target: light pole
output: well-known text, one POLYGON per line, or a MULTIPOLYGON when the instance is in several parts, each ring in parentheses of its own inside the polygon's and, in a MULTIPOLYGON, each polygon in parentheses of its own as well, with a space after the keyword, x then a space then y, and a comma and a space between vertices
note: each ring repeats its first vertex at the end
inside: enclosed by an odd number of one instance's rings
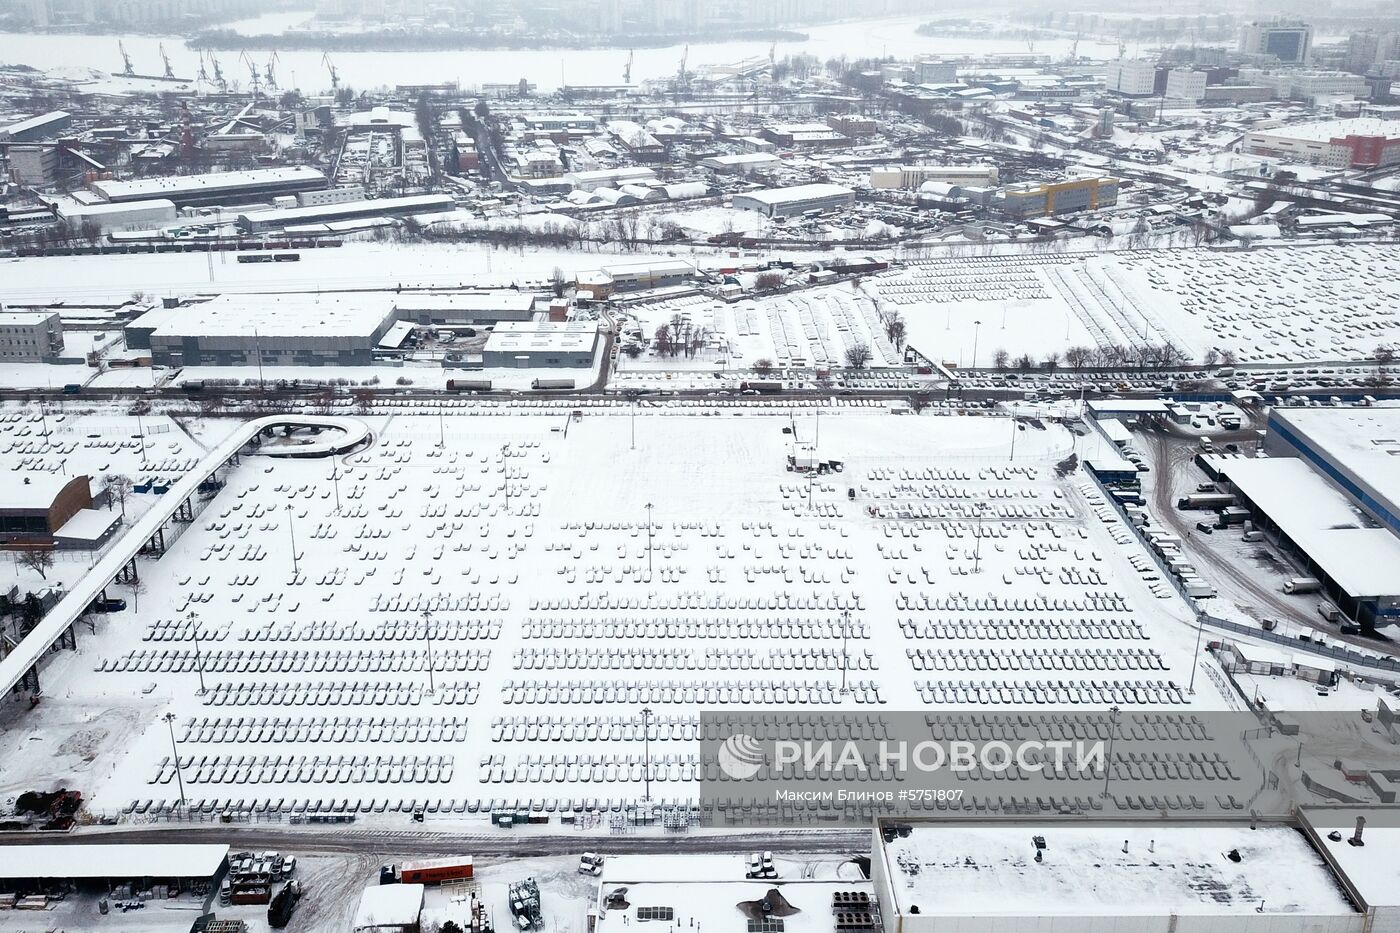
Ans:
POLYGON ((195 649, 198 674, 200 686, 198 695, 202 696, 207 692, 204 680, 204 669, 198 621, 199 617, 197 612, 191 611, 187 617, 191 625, 191 631, 195 649))
POLYGON ((630 449, 635 451, 635 423, 636 399, 632 398, 630 405, 630 449))
POLYGON ((425 639, 427 651, 427 670, 429 682, 429 694, 435 694, 434 671, 434 666, 432 650, 432 627, 431 611, 426 609, 422 612, 425 622, 425 639))
POLYGON ((848 643, 850 623, 850 610, 843 610, 842 615, 842 682, 840 694, 844 696, 849 693, 847 678, 848 666, 848 643))
POLYGON ((1108 795, 1108 789, 1111 772, 1111 767, 1114 741, 1116 734, 1120 709, 1117 705, 1110 707, 1110 732, 1106 759, 1105 764, 1104 784, 1102 795, 1105 799, 1108 795))
POLYGON ((510 494, 508 478, 507 458, 509 445, 505 444, 501 447, 502 457, 502 465, 503 487, 506 512, 509 513, 510 505, 510 494))
POLYGON ((653 570, 653 528, 652 517, 653 503, 647 503, 645 507, 648 515, 647 523, 648 543, 647 553, 648 559, 648 571, 650 576, 653 570))
POLYGON ((294 570, 294 578, 299 575, 299 567, 297 555, 294 531, 294 516, 292 503, 287 503, 286 508, 289 525, 289 532, 294 570))
POLYGON ((985 503, 979 501, 977 505, 977 525, 974 555, 974 573, 980 573, 980 551, 982 536, 982 525, 985 503))
POLYGON ((974 344, 970 369, 976 370, 977 366, 977 360, 978 340, 980 329, 980 320, 974 320, 974 344))
POLYGON ((648 707, 644 707, 641 712, 643 720, 644 756, 644 802, 649 802, 651 798, 650 792, 651 772, 651 766, 649 748, 649 726, 653 711, 648 707))
POLYGON ((442 409, 440 406, 437 411, 439 424, 439 443, 438 447, 441 449, 445 448, 444 418, 442 409))
POLYGON ((333 457, 333 467, 332 478, 334 490, 336 507, 336 515, 340 514, 341 510, 341 504, 338 486, 338 461, 333 457))
POLYGON ((177 716, 172 712, 167 712, 163 718, 168 727, 171 741, 176 775, 180 794, 180 809, 186 809, 186 800, 178 750, 173 729, 173 724, 177 716))
POLYGON ((1203 622, 1200 614, 1197 614, 1197 631, 1191 674, 1188 689, 1188 694, 1195 695, 1194 682, 1197 670, 1201 639, 1203 630, 1203 622))
POLYGON ((1015 407, 1013 405, 1011 416, 1011 432, 1010 459, 1014 462, 1016 444, 1018 429, 1018 424, 1015 407))

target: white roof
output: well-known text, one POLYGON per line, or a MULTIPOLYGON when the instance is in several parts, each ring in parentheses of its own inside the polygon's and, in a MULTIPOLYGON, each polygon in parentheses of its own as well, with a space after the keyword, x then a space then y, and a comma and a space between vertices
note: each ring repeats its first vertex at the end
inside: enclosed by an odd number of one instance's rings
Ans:
POLYGON ((533 294, 511 291, 504 291, 473 293, 432 294, 425 295, 411 294, 399 296, 394 309, 407 312, 430 311, 527 311, 533 308, 535 301, 533 294))
POLYGON ((26 510, 47 509, 62 490, 77 477, 54 473, 31 472, 18 475, 10 473, 6 482, 0 484, 0 509, 21 509, 26 510))
POLYGON ((1284 137, 1303 140, 1325 141, 1350 135, 1365 136, 1379 136, 1392 139, 1400 138, 1400 124, 1387 120, 1375 118, 1354 118, 1283 126, 1265 130, 1257 131, 1255 135, 1284 137))
POLYGON ((1400 863, 1392 855, 1400 849, 1400 826, 1395 826, 1394 811, 1357 809, 1304 808, 1303 816, 1315 829, 1321 840, 1321 845, 1368 907, 1400 907, 1400 863), (1348 841, 1355 829, 1357 816, 1365 816, 1368 822, 1363 831, 1363 847, 1354 847, 1348 841), (1331 831, 1339 832, 1343 838, 1335 842, 1325 837, 1331 831))
POLYGON ((394 312, 384 297, 343 294, 282 294, 249 295, 225 294, 202 303, 170 309, 155 309, 137 320, 144 326, 155 325, 152 334, 163 336, 258 336, 269 340, 268 349, 276 338, 337 335, 368 336, 394 312))
POLYGON ((44 126, 72 116, 66 111, 53 111, 44 114, 24 119, 0 129, 0 136, 11 136, 44 126))
POLYGON ((30 326, 43 323, 60 315, 57 311, 13 311, 0 309, 0 325, 23 326, 30 326))
POLYGON ((378 343, 378 349, 396 349, 400 348, 409 335, 413 332, 415 325, 408 321, 398 321, 382 336, 378 343))
POLYGON ((704 159, 701 164, 713 164, 725 166, 752 164, 766 164, 781 161, 780 157, 774 154, 765 152, 748 153, 716 156, 704 159))
POLYGON ((424 886, 420 884, 391 884, 366 887, 362 893, 353 926, 355 930, 383 927, 416 926, 424 902, 424 886))
POLYGON ((53 844, 49 845, 0 846, 0 878, 13 879, 95 879, 137 877, 168 878, 201 878, 213 876, 227 857, 230 846, 215 844, 53 844))
POLYGON ((1385 529, 1369 527, 1344 495, 1301 460, 1288 457, 1267 458, 1207 457, 1207 461, 1262 511, 1348 594, 1357 597, 1400 595, 1400 539, 1385 529))
POLYGON ((1400 511, 1400 407, 1376 407, 1337 409, 1274 408, 1270 417, 1304 435, 1308 442, 1325 456, 1342 465, 1389 504, 1392 511, 1400 511))
POLYGON ((77 512, 59 529, 54 533, 56 537, 74 540, 89 541, 98 541, 120 520, 120 514, 109 510, 82 509, 77 512))
POLYGON ((597 344, 598 323, 591 321, 557 322, 545 321, 510 321, 498 324, 487 340, 482 352, 545 352, 550 351, 573 352, 591 352, 597 344))
POLYGON ((1291 827, 1234 825, 1180 825, 1157 823, 1147 826, 1072 827, 1064 824, 1021 824, 1013 826, 916 825, 910 835, 882 845, 890 874, 890 890, 902 915, 917 904, 921 914, 939 916, 1148 916, 1255 915, 1261 908, 1265 914, 1302 914, 1316 917, 1354 915, 1354 911, 1319 855, 1291 827), (1032 836, 1043 836, 1047 843, 1042 864, 1035 863, 1032 836), (918 865, 920 871, 912 875, 896 865, 899 860, 918 865), (1243 858, 1237 863, 1226 857, 1233 849, 1243 858))
POLYGON ((128 214, 154 210, 173 213, 176 205, 168 199, 148 199, 135 201, 125 201, 114 203, 101 202, 92 204, 66 203, 59 206, 59 215, 65 218, 116 216, 123 216, 128 214))
POLYGON ((1135 399, 1111 399, 1109 400, 1091 400, 1086 403, 1088 410, 1097 416, 1101 413, 1166 413, 1168 409, 1167 403, 1161 400, 1135 399))
POLYGON ((356 216, 377 212, 386 213, 392 211, 403 212, 449 210, 456 205, 450 195, 420 195, 407 197, 366 199, 327 205, 255 211, 237 215, 240 222, 290 224, 308 220, 331 219, 344 216, 356 216))
POLYGON ((775 205, 824 198, 853 196, 853 191, 840 185, 815 183, 783 188, 766 189, 743 193, 743 197, 768 205, 775 205))
POLYGON ((314 168, 300 166, 266 169, 150 178, 126 181, 95 181, 90 187, 109 200, 132 200, 184 194, 235 192, 244 188, 275 184, 300 183, 310 184, 327 182, 324 174, 314 168))

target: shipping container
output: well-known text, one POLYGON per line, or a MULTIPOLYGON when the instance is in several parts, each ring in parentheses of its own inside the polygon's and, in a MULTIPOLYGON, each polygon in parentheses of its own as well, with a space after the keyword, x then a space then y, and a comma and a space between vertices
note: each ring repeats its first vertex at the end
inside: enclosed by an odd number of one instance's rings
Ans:
POLYGON ((398 877, 401 882, 407 884, 440 884, 446 881, 466 880, 473 877, 473 859, 469 856, 454 857, 402 862, 398 867, 398 877))

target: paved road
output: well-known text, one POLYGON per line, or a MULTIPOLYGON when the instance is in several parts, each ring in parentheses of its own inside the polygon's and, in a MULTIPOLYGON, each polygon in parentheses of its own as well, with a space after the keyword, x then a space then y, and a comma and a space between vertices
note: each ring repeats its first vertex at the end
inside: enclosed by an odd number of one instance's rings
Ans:
POLYGON ((279 850, 295 853, 359 855, 367 851, 428 857, 456 855, 466 851, 482 857, 542 857, 591 851, 607 854, 675 853, 679 848, 688 853, 726 853, 768 850, 831 854, 869 853, 870 829, 733 829, 722 833, 700 832, 679 837, 673 834, 610 835, 596 832, 545 835, 526 830, 477 833, 333 828, 272 823, 262 824, 184 826, 177 824, 151 824, 139 827, 89 828, 70 834, 0 834, 0 845, 18 846, 60 844, 173 843, 227 843, 236 849, 279 850))

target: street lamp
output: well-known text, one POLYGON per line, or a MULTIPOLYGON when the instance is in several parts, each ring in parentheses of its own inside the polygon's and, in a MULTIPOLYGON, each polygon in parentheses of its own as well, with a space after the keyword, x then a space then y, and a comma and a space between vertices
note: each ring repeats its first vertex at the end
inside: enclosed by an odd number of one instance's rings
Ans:
POLYGON ((648 561, 648 573, 651 574, 653 570, 653 526, 652 517, 653 503, 647 503, 645 507, 648 515, 647 523, 648 543, 647 551, 648 561))
POLYGON ((1102 793, 1103 797, 1107 798, 1110 777, 1113 752, 1113 745, 1116 734, 1120 709, 1117 705, 1110 707, 1110 733, 1108 743, 1107 755, 1105 761, 1104 787, 1102 793))
POLYGON ((287 503, 286 508, 289 525, 289 532, 294 570, 294 578, 299 576, 299 568, 294 531, 294 516, 292 503, 287 503))
POLYGON ((651 764, 650 760, 649 745, 650 722, 653 712, 649 707, 644 707, 641 712, 643 718, 644 756, 644 802, 650 802, 651 764))
POLYGON ((507 458, 509 445, 504 443, 501 448, 502 458, 502 464, 503 486, 506 512, 509 513, 510 503, 510 494, 508 476, 507 458))
POLYGON ((333 467, 332 478, 334 490, 336 507, 336 514, 339 515, 341 511, 341 504, 338 486, 338 462, 333 456, 332 461, 333 467))
POLYGON ((177 716, 172 712, 168 712, 162 717, 168 726, 174 758, 175 770, 180 792, 180 809, 186 809, 186 799, 178 750, 173 729, 173 724, 177 716))
POLYGON ((974 344, 972 356, 971 369, 975 370, 977 367, 977 358, 978 340, 980 328, 980 320, 974 320, 974 344))
POLYGON ((636 401, 635 397, 631 398, 630 413, 630 449, 635 450, 635 423, 636 401))
POLYGON ((1197 617, 1197 631, 1191 674, 1188 689, 1188 694, 1195 695, 1194 685, 1200 649, 1200 645, 1203 629, 1203 621, 1201 616, 1198 612, 1197 617))
POLYGON ((849 635, 850 621, 850 610, 843 610, 842 615, 842 682, 840 694, 844 696, 849 693, 847 678, 848 666, 848 651, 847 647, 849 635))
POLYGON ((982 523, 985 506, 985 503, 979 500, 976 507, 977 519, 977 525, 974 555, 974 573, 980 573, 980 552, 982 536, 982 523))
POLYGON ((191 611, 187 617, 191 625, 191 631, 195 649, 197 666, 200 686, 198 695, 202 696, 207 692, 204 681, 204 668, 198 622, 199 617, 197 612, 191 611))
POLYGON ((427 668, 429 683, 429 693, 435 695, 434 668, 432 649, 432 628, 431 611, 425 608, 422 614, 425 621, 425 638, 427 650, 427 668))

